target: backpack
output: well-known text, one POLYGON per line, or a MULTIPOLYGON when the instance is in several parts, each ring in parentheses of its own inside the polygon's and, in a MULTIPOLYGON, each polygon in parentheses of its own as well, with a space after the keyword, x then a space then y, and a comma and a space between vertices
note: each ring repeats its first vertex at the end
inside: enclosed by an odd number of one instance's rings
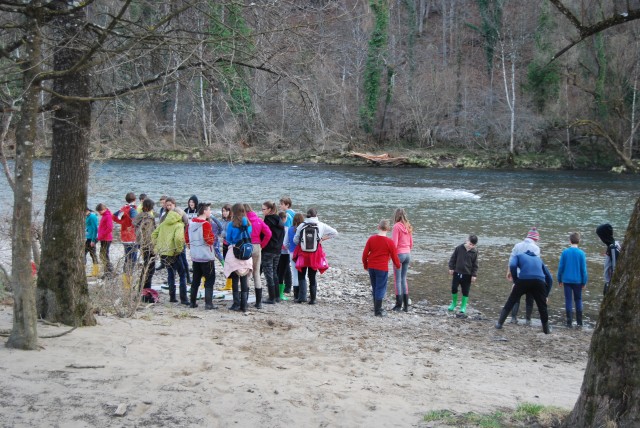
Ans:
POLYGON ((316 252, 318 248, 318 244, 320 240, 319 235, 319 229, 317 224, 311 223, 304 223, 304 225, 300 232, 299 244, 301 251, 306 252, 316 252))
POLYGON ((155 303, 159 302, 159 295, 157 291, 153 289, 149 288, 144 288, 141 294, 141 298, 142 302, 147 303, 155 303))
POLYGON ((252 244, 250 235, 248 234, 248 230, 247 226, 241 226, 241 232, 240 239, 233 247, 233 253, 236 258, 240 260, 247 260, 251 258, 253 249, 253 244, 252 244))

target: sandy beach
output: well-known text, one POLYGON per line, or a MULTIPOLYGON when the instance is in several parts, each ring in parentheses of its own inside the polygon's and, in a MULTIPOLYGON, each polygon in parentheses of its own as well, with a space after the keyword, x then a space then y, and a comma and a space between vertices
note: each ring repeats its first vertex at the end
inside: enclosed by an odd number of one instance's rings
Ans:
MULTIPOLYGON (((319 278, 319 298, 317 306, 288 302, 251 309, 247 314, 227 311, 228 302, 216 301, 217 310, 205 311, 202 303, 196 310, 169 303, 166 293, 159 304, 142 305, 133 318, 121 318, 105 313, 97 316, 99 326, 79 329, 60 337, 40 340, 41 351, 20 351, 0 347, 0 418, 2 427, 225 426, 424 426, 423 415, 431 410, 489 412, 516 407, 520 402, 535 403, 571 409, 578 396, 586 362, 591 331, 556 327, 550 335, 542 334, 540 327, 508 324, 501 330, 494 330, 494 319, 471 308, 464 319, 448 313, 445 306, 434 306, 425 301, 414 302, 409 313, 390 312, 386 318, 374 317, 365 273, 333 268, 319 278)), ((11 329, 12 307, 0 305, 0 330, 11 329)), ((68 327, 39 324, 39 336, 51 335, 65 331, 68 327)))

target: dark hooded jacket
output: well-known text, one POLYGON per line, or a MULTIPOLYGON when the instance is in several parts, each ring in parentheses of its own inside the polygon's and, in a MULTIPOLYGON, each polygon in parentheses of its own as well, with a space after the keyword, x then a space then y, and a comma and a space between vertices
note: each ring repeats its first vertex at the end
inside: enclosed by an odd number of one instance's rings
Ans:
POLYGON ((605 262, 604 272, 605 282, 610 282, 612 278, 616 265, 616 263, 619 257, 620 247, 616 242, 613 235, 613 227, 608 223, 597 226, 596 233, 604 244, 608 246, 606 252, 607 258, 605 262))
POLYGON ((262 252, 277 254, 281 254, 282 247, 284 240, 285 230, 284 223, 277 214, 271 214, 265 216, 264 223, 268 226, 272 233, 272 235, 268 243, 262 250, 262 252))
POLYGON ((189 198, 187 206, 184 210, 184 211, 188 218, 190 220, 196 217, 197 217, 197 209, 199 201, 196 195, 193 195, 189 198), (192 209, 190 208, 189 201, 194 201, 194 208, 192 209))

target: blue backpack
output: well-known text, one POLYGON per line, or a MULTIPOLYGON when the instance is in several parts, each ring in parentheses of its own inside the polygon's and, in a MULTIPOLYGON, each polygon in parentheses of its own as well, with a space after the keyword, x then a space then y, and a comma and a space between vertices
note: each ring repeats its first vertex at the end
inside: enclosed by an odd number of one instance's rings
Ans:
POLYGON ((233 253, 236 258, 240 260, 247 260, 251 258, 253 249, 253 245, 251 242, 251 238, 248 232, 248 226, 241 226, 241 232, 240 239, 233 247, 233 253))

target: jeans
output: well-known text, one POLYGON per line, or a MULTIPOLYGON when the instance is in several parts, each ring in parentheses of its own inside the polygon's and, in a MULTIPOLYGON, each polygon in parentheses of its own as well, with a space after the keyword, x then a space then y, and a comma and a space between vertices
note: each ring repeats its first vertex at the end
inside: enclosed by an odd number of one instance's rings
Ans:
POLYGON ((111 241, 100 241, 100 251, 99 256, 105 273, 111 273, 113 270, 110 260, 109 252, 111 243, 111 241))
POLYGON ((583 308, 582 299, 582 284, 575 284, 563 283, 564 294, 565 298, 565 308, 568 313, 571 313, 573 310, 572 304, 572 300, 575 300, 575 307, 576 311, 582 312, 583 308))
POLYGON ((127 274, 131 274, 135 265, 137 261, 137 243, 123 243, 124 249, 124 256, 125 260, 124 262, 123 273, 127 274))
POLYGON ((388 271, 384 271, 370 268, 368 270, 372 289, 372 293, 374 300, 384 300, 385 294, 386 296, 388 277, 388 271))
POLYGON ((175 300, 176 291, 175 280, 175 272, 177 271, 179 278, 179 287, 180 299, 183 303, 187 301, 186 283, 186 274, 182 263, 180 259, 180 254, 173 256, 161 255, 161 263, 167 268, 167 280, 169 288, 170 299, 175 300))
POLYGON ((278 266, 280 257, 280 253, 266 253, 266 252, 262 254, 262 261, 261 266, 265 276, 268 289, 271 285, 277 287, 278 283, 278 266))
POLYGON ((143 259, 144 261, 140 279, 140 284, 143 285, 143 288, 151 288, 152 279, 155 272, 155 254, 150 250, 143 250, 142 253, 143 259))
POLYGON ((96 253, 96 249, 95 244, 94 242, 92 246, 92 241, 91 239, 87 239, 85 243, 85 265, 86 263, 86 254, 89 253, 91 258, 94 265, 98 264, 98 259, 96 253))
POLYGON ((401 266, 399 269, 394 269, 395 285, 395 291, 396 295, 408 295, 407 273, 410 260, 410 253, 406 253, 402 254, 398 254, 401 266))

